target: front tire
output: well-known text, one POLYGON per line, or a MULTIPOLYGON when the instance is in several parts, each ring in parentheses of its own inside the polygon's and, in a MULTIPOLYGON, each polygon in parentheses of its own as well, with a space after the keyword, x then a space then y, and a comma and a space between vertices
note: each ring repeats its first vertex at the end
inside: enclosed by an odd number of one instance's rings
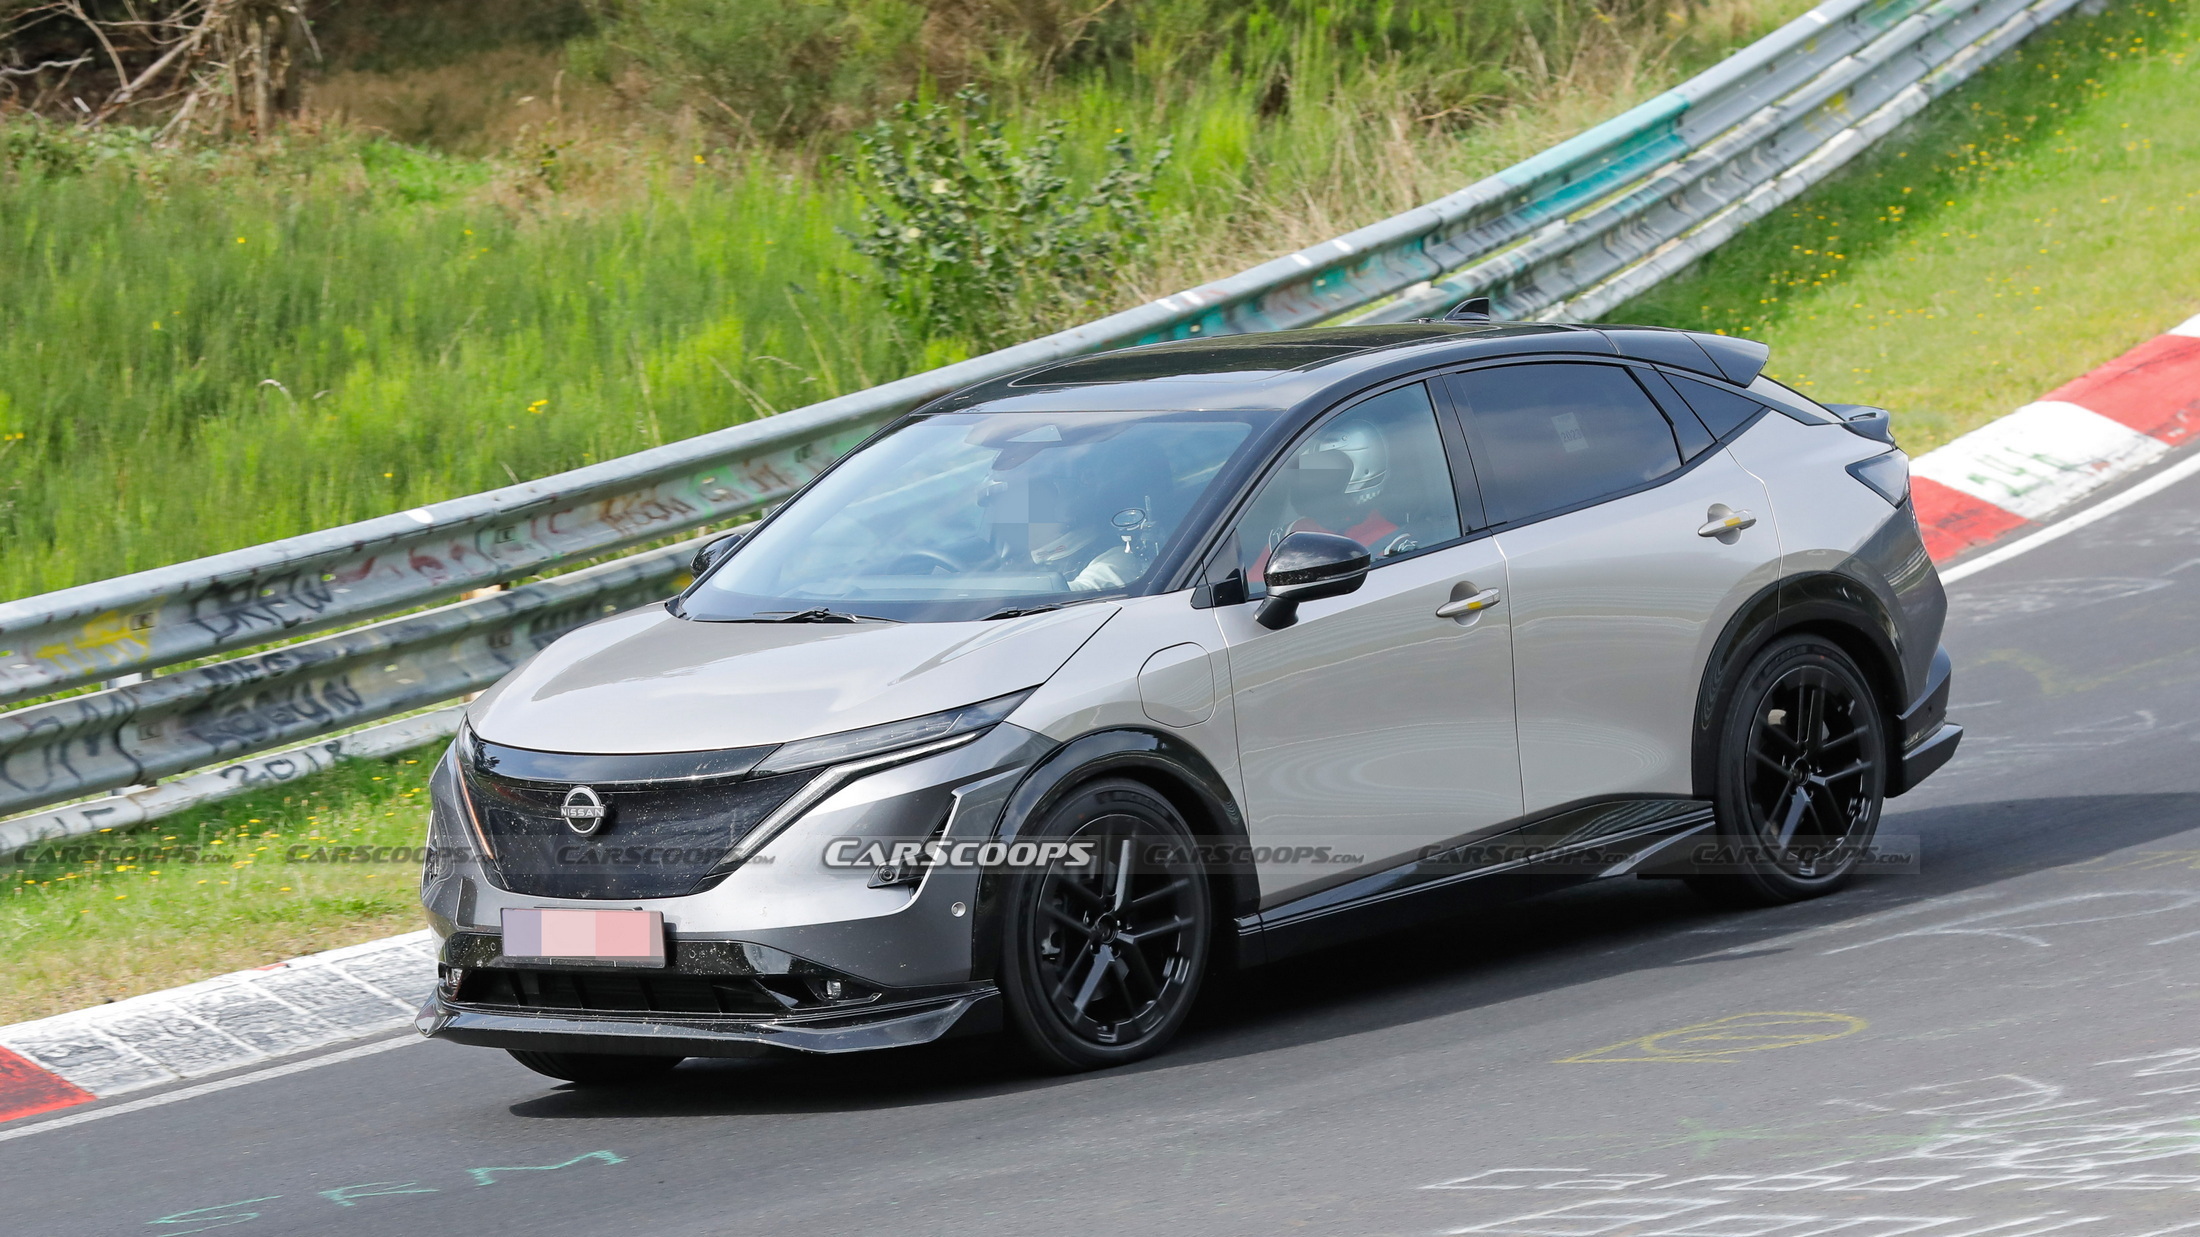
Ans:
POLYGON ((1890 759, 1883 712, 1862 672, 1842 648, 1816 636, 1794 636, 1776 642, 1754 658, 1740 680, 1721 724, 1715 782, 1719 873, 1691 876, 1688 884, 1717 905, 1732 907, 1764 907, 1824 896, 1846 885, 1877 831, 1890 759))
POLYGON ((540 1074, 584 1086, 608 1086, 636 1084, 658 1079, 685 1058, 672 1056, 556 1052, 508 1049, 509 1054, 520 1064, 540 1074))
POLYGON ((1058 860, 1044 869, 1010 876, 1004 900, 1002 990, 1012 1027, 1041 1066, 1066 1073, 1122 1064, 1153 1054, 1174 1036, 1192 1006, 1207 964, 1213 924, 1211 893, 1188 826, 1171 803, 1145 784, 1120 778, 1099 780, 1077 789, 1026 838, 1091 843, 1089 863, 1058 860))

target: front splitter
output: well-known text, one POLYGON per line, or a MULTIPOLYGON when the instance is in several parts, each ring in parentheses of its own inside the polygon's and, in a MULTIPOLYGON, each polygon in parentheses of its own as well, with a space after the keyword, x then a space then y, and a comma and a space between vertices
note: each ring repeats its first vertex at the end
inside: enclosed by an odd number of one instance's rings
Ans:
POLYGON ((811 1054, 837 1054, 913 1046, 936 1041, 958 1030, 990 1029, 998 1024, 997 991, 990 989, 833 1017, 797 1020, 645 1019, 589 1014, 516 1014, 454 1006, 433 995, 414 1020, 422 1035, 466 1044, 519 1050, 701 1057, 743 1057, 764 1055, 780 1050, 811 1054))

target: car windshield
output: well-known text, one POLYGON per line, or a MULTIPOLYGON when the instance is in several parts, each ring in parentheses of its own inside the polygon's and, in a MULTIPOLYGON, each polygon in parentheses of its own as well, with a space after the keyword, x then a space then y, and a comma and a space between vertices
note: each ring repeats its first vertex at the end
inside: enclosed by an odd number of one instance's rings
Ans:
POLYGON ((744 543, 681 602, 687 617, 718 621, 836 621, 847 617, 919 622, 980 619, 1132 592, 1184 531, 1185 518, 1250 438, 1253 426, 1240 416, 1196 412, 946 413, 912 421, 843 462, 744 543))

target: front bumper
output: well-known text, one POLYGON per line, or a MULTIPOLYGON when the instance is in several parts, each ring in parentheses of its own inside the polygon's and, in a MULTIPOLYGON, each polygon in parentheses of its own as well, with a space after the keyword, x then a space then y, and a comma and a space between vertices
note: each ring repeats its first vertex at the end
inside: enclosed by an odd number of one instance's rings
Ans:
POLYGON ((502 1048, 682 1056, 756 1056, 775 1049, 830 1054, 915 1045, 956 1033, 990 1031, 999 1027, 995 986, 984 980, 884 989, 782 950, 752 942, 672 939, 663 968, 623 968, 505 959, 499 934, 469 930, 443 942, 436 988, 416 1017, 415 1026, 426 1036, 502 1048))
POLYGON ((455 1042, 523 1050, 693 1056, 753 1056, 780 1050, 821 1055, 908 1046, 999 1027, 998 994, 974 949, 981 872, 974 868, 933 868, 907 880, 826 861, 842 840, 988 839, 994 834, 1010 791, 1051 742, 1005 723, 967 745, 848 781, 796 819, 754 857, 705 890, 675 898, 575 899, 530 896, 497 887, 477 862, 431 871, 422 891, 430 923, 442 940, 438 988, 415 1018, 422 1034, 455 1042), (517 908, 601 908, 607 905, 659 911, 668 935, 665 967, 613 969, 576 961, 508 960, 502 955, 502 912, 517 908))
MULTIPOLYGON (((890 994, 926 995, 959 990, 986 978, 988 967, 973 952, 981 872, 975 868, 934 868, 909 879, 884 880, 876 867, 837 866, 827 860, 847 841, 981 840, 993 837, 1009 794, 1032 763, 1054 745, 1041 737, 1005 723, 965 746, 849 781, 801 815, 756 855, 710 887, 685 896, 623 899, 538 897, 497 887, 481 864, 465 860, 430 871, 422 892, 430 925, 446 943, 446 965, 469 969, 488 966, 478 941, 499 939, 504 911, 527 908, 623 907, 661 912, 675 953, 697 955, 756 949, 793 957, 890 994)), ((438 843, 462 855, 464 838, 438 843)), ((616 823, 609 830, 613 842, 624 840, 616 823)))
POLYGON ((641 1017, 568 1011, 538 1013, 469 1008, 432 995, 414 1021, 423 1035, 471 1045, 524 1050, 710 1057, 764 1056, 778 1050, 815 1054, 833 1054, 912 1046, 938 1040, 952 1033, 991 1030, 998 1026, 997 992, 988 986, 962 993, 864 1008, 766 1019, 641 1017))

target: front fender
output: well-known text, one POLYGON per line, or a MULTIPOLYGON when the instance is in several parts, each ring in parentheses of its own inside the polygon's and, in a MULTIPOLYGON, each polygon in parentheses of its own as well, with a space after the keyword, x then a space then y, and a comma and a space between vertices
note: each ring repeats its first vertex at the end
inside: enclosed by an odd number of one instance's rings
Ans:
MULTIPOLYGON (((1227 843, 1247 842, 1243 813, 1222 776, 1191 744, 1165 733, 1137 728, 1118 728, 1093 732, 1068 741, 1035 763, 1009 796, 995 835, 1009 841, 1040 820, 1075 788, 1100 776, 1128 776, 1146 782, 1173 802, 1197 837, 1227 843)), ((973 953, 973 978, 994 978, 1000 951, 1000 923, 1008 882, 1006 873, 988 872, 980 881, 973 953)), ((1258 911, 1258 880, 1249 862, 1234 862, 1210 875, 1216 879, 1217 922, 1227 924, 1258 911)), ((1229 847, 1230 853, 1244 853, 1245 847, 1229 847)))

